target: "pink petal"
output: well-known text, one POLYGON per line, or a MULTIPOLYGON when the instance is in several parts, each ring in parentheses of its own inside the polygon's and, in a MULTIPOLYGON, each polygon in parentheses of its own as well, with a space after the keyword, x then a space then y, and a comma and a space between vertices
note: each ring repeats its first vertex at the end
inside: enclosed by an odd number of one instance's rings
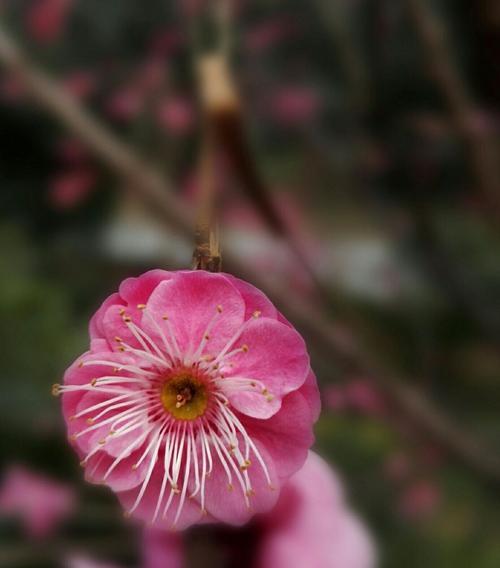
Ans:
POLYGON ((257 459, 253 459, 251 467, 247 470, 251 481, 251 485, 255 493, 250 499, 250 509, 246 505, 243 491, 240 484, 236 478, 233 470, 232 489, 228 489, 228 479, 219 459, 215 459, 212 473, 206 481, 206 510, 217 520, 234 525, 241 525, 247 522, 255 513, 269 511, 275 504, 279 495, 279 483, 276 473, 274 463, 265 446, 256 439, 255 443, 263 459, 267 466, 271 481, 270 485, 257 459))
POLYGON ((229 274, 223 274, 238 290, 244 299, 246 307, 245 316, 245 320, 251 318, 255 311, 260 311, 262 316, 272 319, 277 319, 278 312, 272 303, 264 293, 254 286, 229 274))
POLYGON ((316 378, 314 373, 311 368, 304 384, 300 387, 299 391, 305 399, 311 410, 311 416, 314 423, 318 420, 321 410, 321 404, 320 393, 319 389, 317 385, 316 378))
POLYGON ((121 284, 119 288, 119 294, 121 298, 131 306, 135 307, 139 304, 146 304, 153 291, 161 281, 171 280, 174 276, 171 272, 159 269, 154 269, 145 273, 138 277, 133 277, 125 279, 121 284))
MULTIPOLYGON (((148 302, 148 309, 153 314, 167 315, 181 350, 195 352, 199 345, 211 320, 216 317, 215 323, 210 331, 210 338, 204 351, 216 354, 223 348, 238 328, 242 325, 245 307, 242 297, 236 289, 223 275, 199 271, 195 272, 177 272, 174 279, 159 284, 152 294, 148 302), (217 310, 219 305, 222 309, 222 313, 218 314, 217 310)), ((154 328, 148 321, 148 317, 143 317, 143 324, 152 334, 156 333, 154 328)))
POLYGON ((298 391, 284 397, 280 411, 267 420, 258 420, 250 418, 245 418, 245 425, 250 436, 254 439, 258 439, 268 452, 275 465, 277 475, 281 479, 286 479, 302 467, 308 455, 308 450, 314 441, 311 429, 310 409, 304 397, 298 391))
POLYGON ((147 463, 143 463, 137 468, 133 467, 142 455, 142 451, 137 451, 119 462, 104 479, 105 476, 116 459, 104 452, 98 452, 91 457, 88 461, 85 470, 85 479, 91 483, 100 484, 105 484, 113 490, 118 492, 125 491, 131 491, 144 481, 147 471, 147 463))
MULTIPOLYGON (((191 525, 199 521, 202 517, 202 512, 199 504, 196 499, 189 499, 187 494, 177 523, 173 526, 180 500, 180 495, 175 495, 165 517, 162 515, 166 501, 170 493, 170 488, 167 484, 159 514, 153 526, 158 528, 182 530, 191 525)), ((148 523, 152 523, 161 489, 163 477, 163 458, 161 458, 155 466, 145 492, 138 506, 133 513, 134 517, 142 520, 148 523)), ((130 491, 120 492, 118 496, 123 506, 126 511, 130 510, 133 506, 140 490, 142 486, 138 486, 130 491)))
POLYGON ((102 322, 103 318, 109 307, 114 305, 123 306, 125 305, 125 303, 118 293, 114 293, 107 298, 101 305, 90 321, 89 328, 89 334, 92 339, 97 338, 105 338, 105 331, 102 322))
POLYGON ((233 395, 229 390, 228 396, 232 405, 238 410, 249 416, 260 418, 267 418, 275 413, 279 408, 279 400, 285 395, 299 388, 304 382, 309 371, 309 358, 303 340, 295 330, 277 321, 266 318, 259 318, 250 322, 235 345, 239 346, 246 345, 249 350, 237 354, 231 358, 232 368, 226 374, 226 378, 237 377, 257 380, 263 383, 270 393, 270 403, 263 404, 267 397, 246 396, 238 393, 233 395))

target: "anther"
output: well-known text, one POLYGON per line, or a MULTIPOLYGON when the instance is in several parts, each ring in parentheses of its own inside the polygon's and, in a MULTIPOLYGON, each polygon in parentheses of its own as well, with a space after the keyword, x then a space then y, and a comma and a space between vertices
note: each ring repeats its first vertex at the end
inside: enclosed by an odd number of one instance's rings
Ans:
POLYGON ((58 396, 60 393, 60 384, 56 383, 57 384, 53 384, 51 388, 51 392, 53 396, 58 396))
POLYGON ((257 310, 253 312, 253 317, 256 318, 260 317, 261 313, 261 311, 257 310))
POLYGON ((137 304, 137 308, 140 310, 144 310, 146 308, 146 304, 137 304))
POLYGON ((251 461, 249 460, 244 460, 244 461, 240 466, 241 471, 245 471, 250 467, 251 463, 251 461))
POLYGON ((208 334, 207 333, 204 337, 205 340, 209 340, 210 339, 210 335, 208 334))
POLYGON ((130 323, 132 321, 130 316, 128 315, 124 315, 123 317, 123 321, 126 323, 130 323))
POLYGON ((247 490, 245 494, 246 494, 247 497, 250 497, 255 495, 255 491, 251 488, 247 490))
POLYGON ((222 313, 223 310, 222 305, 218 304, 216 308, 218 313, 222 313))
POLYGON ((227 486, 227 490, 231 492, 232 492, 234 488, 232 484, 228 484, 227 486))
POLYGON ((243 352, 247 353, 249 350, 249 349, 248 345, 244 344, 241 348, 243 352))
POLYGON ((94 387, 96 386, 98 378, 97 380, 97 378, 93 378, 90 383, 91 386, 94 387))
POLYGON ((121 338, 117 336, 116 335, 114 339, 117 343, 121 343, 123 341, 122 338, 121 338))
POLYGON ((168 320, 168 318, 169 320, 168 315, 166 315, 166 314, 162 316, 163 321, 164 320, 168 320))
POLYGON ((94 423, 94 419, 92 418, 88 418, 86 421, 88 425, 92 425, 94 423))

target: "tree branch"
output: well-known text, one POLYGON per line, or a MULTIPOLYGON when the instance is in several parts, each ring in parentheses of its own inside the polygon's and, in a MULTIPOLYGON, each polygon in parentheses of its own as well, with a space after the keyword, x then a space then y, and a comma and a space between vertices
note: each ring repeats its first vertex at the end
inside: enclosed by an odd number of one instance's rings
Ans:
MULTIPOLYGON (((389 374, 378 361, 378 354, 361 349, 354 339, 355 334, 342 324, 329 322, 321 311, 291 298, 288 290, 270 284, 265 274, 257 273, 234 256, 229 242, 225 259, 234 271, 267 291, 281 309, 315 340, 328 358, 334 357, 345 368, 370 375, 381 389, 409 419, 431 436, 465 465, 490 480, 500 483, 500 462, 493 451, 485 448, 473 437, 451 419, 408 380, 389 374)), ((0 63, 8 70, 16 74, 28 88, 34 99, 65 127, 81 139, 98 159, 118 176, 126 181, 129 190, 134 192, 168 227, 174 227, 190 240, 192 236, 192 224, 189 215, 176 197, 171 193, 161 176, 126 145, 120 141, 43 73, 35 68, 20 52, 0 24, 0 63)))
POLYGON ((498 165, 498 145, 487 129, 476 127, 477 109, 450 55, 444 26, 428 5, 427 0, 407 0, 411 18, 421 43, 430 74, 448 107, 455 128, 462 139, 468 158, 470 172, 488 207, 487 210, 497 227, 500 214, 500 169, 498 165))

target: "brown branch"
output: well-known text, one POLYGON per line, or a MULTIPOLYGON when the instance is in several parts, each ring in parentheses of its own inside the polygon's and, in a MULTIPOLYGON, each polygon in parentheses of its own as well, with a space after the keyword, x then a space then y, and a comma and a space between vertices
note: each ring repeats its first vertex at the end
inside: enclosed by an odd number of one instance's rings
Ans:
POLYGON ((407 0, 412 22, 419 37, 431 77, 448 107, 453 124, 461 138, 469 160, 469 170, 488 207, 488 211, 497 225, 500 215, 500 169, 498 165, 498 148, 495 140, 488 131, 474 126, 477 110, 476 106, 450 55, 444 26, 437 16, 428 5, 427 0, 407 0))
MULTIPOLYGON (((368 374, 375 380, 378 386, 397 406, 405 415, 464 464, 484 477, 500 483, 500 464, 493 451, 484 447, 419 391, 411 381, 390 375, 378 362, 378 354, 362 350, 346 327, 329 322, 322 312, 299 301, 293 301, 285 288, 270 285, 265 274, 255 272, 231 254, 231 247, 228 242, 226 260, 235 272, 253 282, 268 292, 282 310, 316 341, 328 358, 334 357, 344 368, 368 374)), ((44 74, 33 66, 18 50, 0 24, 0 63, 8 70, 16 74, 28 88, 34 99, 65 127, 69 129, 84 142, 97 158, 119 176, 128 182, 128 187, 169 227, 175 227, 189 239, 192 234, 191 221, 185 210, 169 189, 162 178, 146 163, 135 155, 129 147, 118 140, 44 74)))

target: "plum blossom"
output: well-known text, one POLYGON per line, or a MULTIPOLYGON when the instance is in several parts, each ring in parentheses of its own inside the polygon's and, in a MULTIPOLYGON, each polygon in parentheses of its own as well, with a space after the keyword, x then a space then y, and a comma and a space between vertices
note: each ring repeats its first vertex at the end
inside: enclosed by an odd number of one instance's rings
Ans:
POLYGON ((251 285, 229 275, 187 271, 171 272, 156 270, 123 281, 118 292, 107 298, 90 322, 91 348, 66 371, 63 385, 54 385, 54 393, 63 393, 63 409, 70 439, 79 455, 88 481, 106 484, 116 492, 127 513, 157 526, 183 528, 194 524, 220 521, 240 526, 255 514, 273 508, 283 483, 302 466, 313 441, 312 426, 319 413, 318 391, 303 338, 283 317, 264 294, 251 285))
MULTIPOLYGON (((310 452, 302 469, 292 476, 283 489, 276 507, 270 512, 258 516, 249 524, 241 528, 217 527, 213 530, 208 527, 199 527, 198 532, 206 535, 211 530, 212 541, 216 542, 217 552, 221 559, 221 566, 246 566, 252 568, 373 568, 376 564, 376 552, 372 538, 363 524, 347 505, 342 485, 338 477, 318 455, 310 452)), ((145 529, 143 543, 143 568, 182 568, 188 565, 187 560, 188 550, 196 540, 190 532, 181 534, 153 529, 145 529)))
POLYGON ((70 516, 74 509, 75 503, 75 495, 69 486, 32 471, 20 465, 12 465, 4 474, 3 480, 0 490, 0 514, 8 516, 13 515, 19 517, 28 536, 32 538, 44 538, 51 534, 64 519, 70 516))
POLYGON ((361 521, 347 506, 341 482, 324 460, 310 451, 308 458, 303 468, 292 477, 284 489, 278 505, 265 519, 265 530, 259 547, 260 551, 255 568, 298 568, 304 566, 312 568, 373 568, 376 563, 376 553, 371 537, 361 521))

